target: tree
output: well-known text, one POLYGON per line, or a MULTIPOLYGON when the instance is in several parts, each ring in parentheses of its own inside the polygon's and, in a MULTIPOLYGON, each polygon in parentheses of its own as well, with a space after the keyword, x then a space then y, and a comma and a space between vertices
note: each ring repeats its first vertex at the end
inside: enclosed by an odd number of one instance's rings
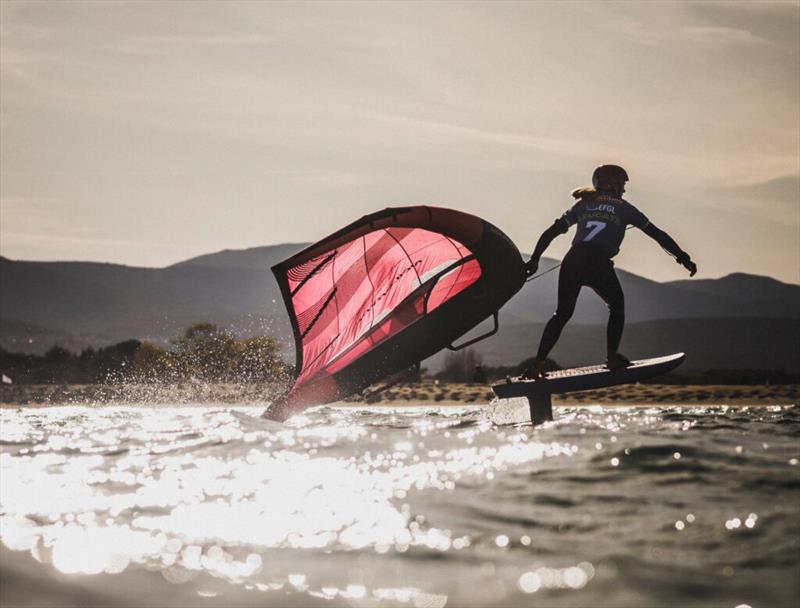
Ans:
POLYGON ((462 350, 446 353, 443 370, 439 375, 443 380, 454 382, 470 382, 473 378, 475 367, 482 363, 482 356, 471 348, 467 348, 462 350))
POLYGON ((150 382, 168 382, 191 378, 209 381, 251 382, 256 381, 283 384, 291 378, 291 368, 281 360, 281 344, 275 337, 260 336, 237 340, 229 333, 210 323, 197 323, 186 329, 173 343, 171 351, 152 343, 129 340, 97 349, 88 346, 78 355, 56 345, 43 356, 7 352, 0 348, 0 370, 22 383, 66 383, 143 381, 150 382))
POLYGON ((234 372, 237 381, 267 381, 284 380, 287 374, 286 366, 280 359, 280 344, 276 338, 269 336, 259 336, 236 341, 236 364, 234 372))
MULTIPOLYGON (((519 363, 516 367, 515 374, 522 374, 534 364, 536 357, 530 357, 519 363)), ((562 369, 555 360, 547 357, 541 369, 544 372, 556 371, 562 369)))
POLYGON ((133 364, 135 355, 141 345, 140 341, 132 339, 99 349, 96 354, 99 379, 103 381, 122 382, 132 373, 134 368, 133 364))
POLYGON ((44 355, 43 360, 44 374, 47 382, 61 383, 70 382, 75 375, 79 368, 77 357, 73 353, 58 345, 54 345, 44 355))
POLYGON ((148 342, 143 342, 134 355, 133 364, 133 368, 136 378, 139 380, 151 382, 163 382, 173 380, 179 377, 181 371, 178 365, 174 354, 164 350, 152 343, 148 342))
POLYGON ((232 336, 211 323, 197 323, 185 330, 184 334, 174 341, 176 348, 176 354, 182 371, 198 379, 218 381, 231 378, 236 364, 236 342, 232 336))

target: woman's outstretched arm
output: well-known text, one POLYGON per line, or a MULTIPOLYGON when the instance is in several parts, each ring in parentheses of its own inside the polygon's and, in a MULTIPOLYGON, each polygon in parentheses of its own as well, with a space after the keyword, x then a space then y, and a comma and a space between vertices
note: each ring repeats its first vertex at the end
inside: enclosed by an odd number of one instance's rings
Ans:
POLYGON ((529 261, 526 265, 526 274, 529 276, 535 273, 538 268, 538 264, 541 257, 544 252, 555 238, 559 235, 567 232, 568 228, 567 222, 559 218, 547 229, 541 235, 537 243, 529 261))
POLYGON ((658 244, 675 258, 677 262, 686 268, 690 272, 690 276, 694 276, 697 271, 697 266, 691 259, 688 253, 682 250, 674 240, 665 232, 661 230, 653 224, 649 223, 641 230, 646 234, 655 240, 658 244))

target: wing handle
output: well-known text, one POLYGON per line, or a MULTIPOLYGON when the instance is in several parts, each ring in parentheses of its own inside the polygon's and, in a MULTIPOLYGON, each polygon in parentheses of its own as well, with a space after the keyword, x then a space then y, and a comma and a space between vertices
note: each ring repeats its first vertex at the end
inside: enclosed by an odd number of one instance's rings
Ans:
POLYGON ((492 329, 488 332, 467 341, 459 345, 450 344, 446 347, 452 351, 457 351, 472 345, 489 337, 497 333, 499 329, 499 314, 496 310, 493 314, 493 320, 494 324, 492 329))

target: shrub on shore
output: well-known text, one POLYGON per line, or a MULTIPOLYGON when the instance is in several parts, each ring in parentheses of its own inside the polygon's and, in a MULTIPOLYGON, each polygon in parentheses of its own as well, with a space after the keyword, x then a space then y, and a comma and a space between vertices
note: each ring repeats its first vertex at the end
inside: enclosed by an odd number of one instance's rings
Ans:
POLYGON ((84 384, 126 382, 169 383, 191 380, 195 381, 240 383, 257 382, 284 382, 290 377, 291 368, 280 359, 280 343, 273 336, 258 336, 240 339, 210 323, 199 323, 191 326, 173 341, 171 348, 163 348, 155 343, 130 340, 97 349, 90 347, 77 354, 56 345, 42 356, 8 352, 0 348, 0 370, 18 384, 84 384))

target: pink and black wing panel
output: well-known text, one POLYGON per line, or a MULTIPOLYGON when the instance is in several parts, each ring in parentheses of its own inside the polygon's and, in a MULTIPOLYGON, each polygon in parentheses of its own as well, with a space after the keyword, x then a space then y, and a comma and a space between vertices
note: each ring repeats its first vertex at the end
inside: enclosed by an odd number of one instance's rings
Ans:
POLYGON ((517 250, 504 234, 480 218, 452 210, 430 207, 406 207, 386 210, 364 217, 273 268, 291 318, 296 344, 296 382, 288 397, 291 401, 323 403, 338 399, 431 355, 499 308, 522 285, 522 261, 517 250), (447 308, 451 315, 462 313, 463 322, 446 321, 447 308), (490 262, 497 257, 505 259, 504 269, 490 262), (516 279, 502 281, 502 271, 516 279), (487 291, 494 283, 494 292, 487 291))

